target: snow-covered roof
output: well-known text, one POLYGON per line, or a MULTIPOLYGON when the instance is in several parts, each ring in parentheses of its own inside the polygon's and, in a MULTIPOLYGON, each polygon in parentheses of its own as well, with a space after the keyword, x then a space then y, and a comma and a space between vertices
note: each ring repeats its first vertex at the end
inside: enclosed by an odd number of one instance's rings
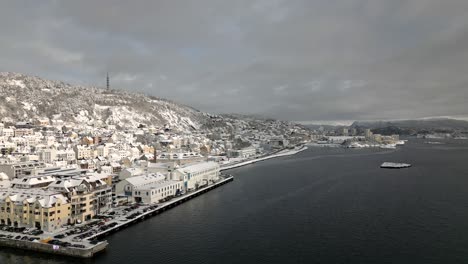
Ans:
POLYGON ((180 181, 168 180, 163 180, 158 182, 146 185, 140 187, 136 187, 135 189, 142 190, 146 190, 157 189, 172 185, 178 183, 180 183, 180 181))
POLYGON ((8 175, 4 174, 6 173, 0 172, 0 181, 8 181, 9 179, 8 175))
POLYGON ((62 189, 67 192, 69 192, 71 188, 79 186, 83 181, 82 179, 62 179, 58 180, 48 186, 49 189, 53 189, 57 190, 58 189, 62 189))
POLYGON ((31 177, 17 178, 12 180, 12 184, 18 185, 16 184, 23 185, 34 185, 44 183, 50 183, 55 181, 55 177, 51 176, 29 176, 31 177))
POLYGON ((61 194, 53 191, 47 191, 40 189, 2 189, 0 192, 0 201, 3 201, 9 197, 12 202, 16 202, 20 203, 26 201, 29 203, 33 203, 37 201, 41 204, 42 207, 52 207, 54 203, 59 201, 64 203, 68 203, 68 199, 61 194))
POLYGON ((151 174, 145 174, 147 175, 136 176, 125 179, 127 182, 136 187, 138 187, 155 183, 161 181, 165 179, 165 175, 164 175, 160 173, 155 173, 151 174))
POLYGON ((178 171, 181 171, 185 173, 197 173, 203 171, 214 169, 219 169, 219 164, 215 162, 209 161, 210 162, 205 162, 195 163, 189 164, 178 169, 178 171))

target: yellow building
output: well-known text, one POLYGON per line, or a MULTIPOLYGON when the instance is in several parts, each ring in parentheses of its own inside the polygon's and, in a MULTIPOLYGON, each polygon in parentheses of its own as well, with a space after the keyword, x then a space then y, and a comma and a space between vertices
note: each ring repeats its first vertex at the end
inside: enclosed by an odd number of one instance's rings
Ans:
POLYGON ((17 227, 34 227, 48 232, 52 232, 59 228, 67 223, 70 216, 70 204, 68 199, 60 193, 35 189, 10 189, 8 190, 0 191, 0 224, 17 227))
MULTIPOLYGON (((112 190, 111 185, 107 185, 106 182, 98 177, 90 175, 78 176, 76 178, 64 179, 59 179, 48 186, 49 190, 62 193, 69 199, 71 206, 71 214, 69 220, 70 223, 82 222, 90 220, 96 215, 107 211, 111 208, 112 200, 112 190)), ((111 180, 110 176, 102 175, 103 179, 107 180, 111 180)))

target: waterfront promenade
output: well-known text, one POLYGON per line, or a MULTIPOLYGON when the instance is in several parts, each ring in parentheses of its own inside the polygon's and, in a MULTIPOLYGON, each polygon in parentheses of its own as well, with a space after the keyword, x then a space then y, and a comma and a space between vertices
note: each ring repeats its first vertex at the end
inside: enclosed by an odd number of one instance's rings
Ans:
POLYGON ((243 166, 262 161, 274 158, 282 157, 287 156, 294 155, 307 149, 306 145, 301 147, 302 148, 296 149, 287 149, 276 152, 276 153, 261 157, 251 159, 231 164, 230 163, 221 165, 220 171, 232 169, 243 166))

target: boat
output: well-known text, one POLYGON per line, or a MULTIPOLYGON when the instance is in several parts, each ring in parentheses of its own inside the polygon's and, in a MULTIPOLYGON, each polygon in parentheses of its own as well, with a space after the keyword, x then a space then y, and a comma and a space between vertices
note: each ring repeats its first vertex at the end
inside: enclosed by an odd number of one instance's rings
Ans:
POLYGON ((396 145, 394 144, 387 144, 385 145, 380 145, 380 148, 385 149, 396 149, 396 145))
POLYGON ((399 169, 404 168, 408 168, 412 166, 411 164, 403 163, 386 162, 383 162, 380 167, 382 168, 399 169))

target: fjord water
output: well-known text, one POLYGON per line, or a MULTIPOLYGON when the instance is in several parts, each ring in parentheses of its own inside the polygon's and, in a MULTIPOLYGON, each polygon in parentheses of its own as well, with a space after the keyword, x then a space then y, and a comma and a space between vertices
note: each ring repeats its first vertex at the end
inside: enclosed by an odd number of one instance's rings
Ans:
POLYGON ((2 249, 0 253, 0 263, 228 263, 468 263, 468 140, 447 141, 442 145, 425 144, 423 140, 411 139, 406 146, 393 150, 367 149, 313 148, 291 157, 279 158, 228 171, 236 177, 234 181, 166 212, 108 237, 109 245, 107 251, 90 260, 78 260, 15 250, 2 249), (413 163, 412 168, 399 170, 380 169, 379 165, 385 161, 413 163))

